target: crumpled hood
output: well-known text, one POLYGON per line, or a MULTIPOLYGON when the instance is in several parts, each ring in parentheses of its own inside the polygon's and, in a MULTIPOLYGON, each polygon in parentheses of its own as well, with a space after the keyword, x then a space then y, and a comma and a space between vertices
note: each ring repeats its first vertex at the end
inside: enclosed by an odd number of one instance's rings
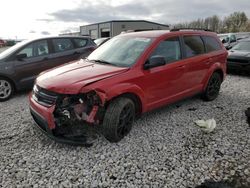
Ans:
POLYGON ((75 94, 79 92, 84 86, 102 79, 113 76, 126 71, 130 68, 124 67, 117 67, 108 65, 104 65, 90 62, 85 60, 80 60, 75 62, 67 64, 63 66, 45 72, 39 76, 36 81, 37 85, 43 88, 57 93, 70 94, 75 94))

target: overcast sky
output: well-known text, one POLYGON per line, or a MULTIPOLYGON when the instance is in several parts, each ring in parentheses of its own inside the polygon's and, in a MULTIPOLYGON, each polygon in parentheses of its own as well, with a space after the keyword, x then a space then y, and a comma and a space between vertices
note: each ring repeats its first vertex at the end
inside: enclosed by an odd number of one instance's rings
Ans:
POLYGON ((216 14, 222 18, 236 11, 244 11, 250 19, 250 5, 249 0, 208 0, 204 1, 200 0, 38 0, 1 0, 0 7, 0 38, 13 38, 17 37, 18 39, 38 36, 43 35, 57 35, 63 32, 73 32, 79 30, 79 26, 92 23, 111 20, 122 19, 143 19, 164 24, 171 24, 193 20, 199 18, 204 18, 216 14))

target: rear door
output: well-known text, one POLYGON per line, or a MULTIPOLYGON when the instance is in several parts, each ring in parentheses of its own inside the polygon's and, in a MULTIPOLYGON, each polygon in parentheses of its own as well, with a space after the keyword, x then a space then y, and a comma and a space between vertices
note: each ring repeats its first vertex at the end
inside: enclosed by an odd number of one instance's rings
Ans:
POLYGON ((50 42, 53 53, 50 55, 50 59, 53 59, 53 61, 50 65, 49 64, 50 68, 58 66, 69 62, 75 60, 79 57, 79 55, 76 50, 72 41, 71 38, 53 38, 48 42, 50 42))
POLYGON ((26 54, 27 57, 22 59, 18 59, 14 56, 14 63, 15 75, 15 79, 20 85, 20 87, 31 87, 33 84, 33 82, 37 75, 48 68, 47 64, 50 64, 50 60, 49 57, 51 52, 49 48, 48 41, 47 39, 42 39, 44 40, 35 41, 25 46, 16 53, 15 55, 26 54))
POLYGON ((91 40, 87 38, 72 38, 72 40, 74 44, 75 50, 76 48, 75 53, 75 57, 76 59, 83 58, 87 57, 90 53, 96 49, 96 45, 91 40))
POLYGON ((187 63, 187 72, 185 76, 185 80, 183 83, 185 86, 186 91, 194 92, 198 92, 202 87, 202 82, 206 76, 211 62, 212 62, 212 60, 206 52, 204 43, 200 35, 192 35, 188 34, 183 36, 183 44, 184 56, 185 60, 187 63))

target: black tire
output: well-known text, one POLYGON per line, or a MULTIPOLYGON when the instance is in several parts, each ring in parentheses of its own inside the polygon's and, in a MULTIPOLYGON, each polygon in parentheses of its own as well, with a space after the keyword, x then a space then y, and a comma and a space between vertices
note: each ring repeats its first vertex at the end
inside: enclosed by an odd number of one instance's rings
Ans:
POLYGON ((116 99, 110 103, 105 113, 103 123, 103 134, 108 141, 113 142, 118 142, 128 134, 132 128, 132 124, 133 124, 135 116, 135 106, 132 100, 122 97, 116 99))
POLYGON ((210 78, 209 80, 206 88, 205 91, 202 96, 202 99, 206 101, 211 101, 215 99, 216 99, 219 94, 220 89, 222 81, 222 79, 219 73, 218 72, 214 72, 210 78))
POLYGON ((14 88, 12 82, 9 80, 5 78, 1 77, 0 78, 0 102, 6 101, 9 100, 14 92, 14 88))

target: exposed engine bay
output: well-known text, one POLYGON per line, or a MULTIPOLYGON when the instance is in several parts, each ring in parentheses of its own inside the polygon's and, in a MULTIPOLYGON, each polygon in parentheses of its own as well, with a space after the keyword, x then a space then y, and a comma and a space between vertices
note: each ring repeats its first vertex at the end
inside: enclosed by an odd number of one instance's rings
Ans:
POLYGON ((59 96, 57 99, 54 114, 55 121, 56 127, 53 131, 55 136, 61 136, 69 138, 71 137, 75 139, 75 138, 79 137, 79 139, 84 139, 83 136, 93 136, 96 132, 96 126, 102 122, 105 110, 102 105, 102 101, 98 95, 94 90, 86 94, 68 95, 59 96))

